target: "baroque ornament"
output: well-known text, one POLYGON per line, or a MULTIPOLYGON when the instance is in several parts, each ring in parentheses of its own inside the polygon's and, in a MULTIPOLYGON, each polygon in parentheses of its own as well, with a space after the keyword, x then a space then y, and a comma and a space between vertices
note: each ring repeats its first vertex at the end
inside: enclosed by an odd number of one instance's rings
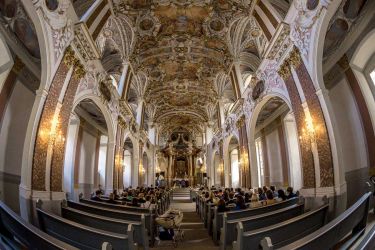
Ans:
POLYGON ((291 39, 301 51, 302 54, 307 58, 309 54, 310 45, 311 41, 311 33, 314 25, 319 18, 321 14, 323 9, 327 7, 332 0, 321 0, 318 6, 314 9, 310 10, 307 0, 295 0, 293 3, 295 8, 297 9, 298 13, 295 18, 291 25, 291 39))
POLYGON ((55 61, 57 60, 66 47, 70 42, 73 38, 74 33, 73 30, 72 19, 68 18, 67 11, 71 4, 71 1, 67 0, 60 0, 58 6, 54 11, 50 10, 46 4, 46 1, 38 0, 40 1, 34 1, 33 3, 36 8, 41 10, 44 19, 50 30, 54 49, 54 57, 55 61))

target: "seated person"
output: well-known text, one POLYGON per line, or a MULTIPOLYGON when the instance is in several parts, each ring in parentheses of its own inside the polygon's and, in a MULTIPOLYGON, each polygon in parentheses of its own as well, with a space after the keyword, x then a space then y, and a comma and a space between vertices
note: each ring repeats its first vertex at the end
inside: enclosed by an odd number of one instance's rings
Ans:
POLYGON ((146 202, 146 200, 144 198, 144 193, 139 193, 138 198, 138 202, 141 204, 146 202))
POLYGON ((278 192, 278 196, 277 200, 279 201, 283 201, 287 199, 287 197, 284 191, 285 190, 279 189, 278 192))
POLYGON ((290 199, 296 197, 298 196, 294 193, 293 192, 293 187, 288 187, 287 190, 287 199, 290 199))
POLYGON ((262 188, 258 188, 259 200, 262 201, 266 200, 266 196, 262 188))
POLYGON ((110 199, 105 202, 113 204, 119 204, 115 201, 115 197, 114 193, 110 193, 109 198, 110 199))
POLYGON ((243 197, 242 196, 238 196, 236 200, 236 201, 235 205, 236 203, 235 210, 237 210, 246 209, 246 205, 243 197))
POLYGON ((247 203, 251 202, 251 193, 245 193, 244 198, 245 196, 245 203, 247 203))
POLYGON ((276 191, 276 187, 274 186, 270 186, 270 190, 273 192, 274 198, 277 198, 278 196, 278 192, 276 191))
POLYGON ((224 200, 222 199, 221 198, 218 202, 217 209, 218 212, 224 212, 229 211, 229 208, 227 208, 224 200))
POLYGON ((138 199, 134 197, 131 202, 130 206, 139 207, 140 207, 139 202, 138 204, 138 199))
POLYGON ((266 195, 266 199, 267 197, 266 201, 266 205, 270 205, 276 203, 276 199, 275 201, 273 193, 271 190, 267 190, 266 195))
POLYGON ((94 193, 96 194, 92 196, 91 199, 91 200, 98 201, 102 201, 101 196, 102 194, 100 190, 98 190, 94 193))
POLYGON ((229 199, 227 203, 227 205, 231 204, 235 204, 234 193, 235 192, 230 192, 229 195, 229 199))
POLYGON ((146 195, 145 200, 145 202, 140 205, 142 208, 147 208, 147 209, 151 208, 151 197, 150 195, 146 195))
POLYGON ((254 208, 259 207, 262 205, 260 201, 259 203, 259 199, 258 194, 256 194, 254 193, 251 197, 251 199, 250 208, 254 208))

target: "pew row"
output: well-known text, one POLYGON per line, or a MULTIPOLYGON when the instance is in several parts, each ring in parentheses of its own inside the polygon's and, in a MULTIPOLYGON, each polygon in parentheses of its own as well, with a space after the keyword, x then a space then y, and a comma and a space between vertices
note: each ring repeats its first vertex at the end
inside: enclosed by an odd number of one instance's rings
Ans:
POLYGON ((119 210, 123 211, 127 211, 131 212, 147 214, 155 214, 155 209, 152 209, 137 207, 125 205, 115 204, 106 203, 105 201, 96 201, 88 199, 86 199, 81 196, 80 195, 79 202, 82 203, 102 207, 119 210))
POLYGON ((260 244, 263 238, 267 237, 271 238, 276 247, 280 247, 286 245, 307 235, 313 232, 321 227, 325 224, 328 209, 328 205, 326 204, 315 210, 277 224, 262 228, 250 231, 244 231, 244 228, 242 222, 237 223, 237 239, 233 243, 233 249, 236 250, 255 249, 259 249, 260 244))
POLYGON ((82 203, 78 203, 73 201, 67 201, 67 206, 74 209, 93 214, 110 218, 136 222, 141 222, 143 214, 145 221, 145 225, 150 237, 151 242, 152 246, 154 242, 156 228, 153 220, 149 214, 145 214, 118 210, 111 208, 100 207, 82 203))
POLYGON ((293 218, 303 214, 304 210, 304 204, 294 204, 294 205, 284 208, 276 210, 275 211, 257 215, 233 220, 228 220, 227 212, 223 215, 223 226, 221 230, 220 245, 220 249, 222 250, 226 249, 227 245, 232 245, 233 241, 235 241, 237 236, 235 232, 237 224, 241 221, 244 231, 249 231, 258 229, 273 225, 293 218))
MULTIPOLYGON (((283 208, 299 203, 300 203, 304 202, 302 198, 297 197, 295 198, 290 199, 270 205, 268 205, 256 208, 250 208, 241 210, 233 211, 226 212, 228 220, 232 220, 237 219, 253 216, 265 213, 270 212, 283 208)), ((223 225, 223 218, 224 212, 220 213, 217 211, 217 207, 216 206, 214 210, 213 229, 213 237, 214 243, 218 245, 220 236, 220 231, 223 225)))
MULTIPOLYGON (((339 216, 321 228, 302 238, 281 248, 282 250, 303 249, 335 249, 338 244, 341 249, 349 249, 359 238, 365 231, 370 202, 371 192, 368 192, 362 196, 359 200, 343 213, 339 216)), ((263 249, 271 249, 278 248, 279 246, 272 236, 263 241, 264 245, 263 249)))
POLYGON ((134 229, 134 242, 141 246, 146 250, 149 249, 149 242, 147 230, 145 228, 145 222, 144 215, 142 215, 141 222, 128 221, 124 220, 115 219, 103 216, 92 214, 71 208, 62 205, 61 214, 63 218, 88 226, 103 230, 110 232, 125 234, 127 229, 129 225, 132 225, 134 229))
POLYGON ((37 207, 37 212, 39 225, 42 230, 50 235, 76 247, 83 250, 102 249, 110 250, 111 249, 125 249, 134 250, 135 246, 133 240, 133 226, 129 223, 126 234, 120 234, 106 231, 90 227, 68 220, 56 215, 46 212, 37 207))
POLYGON ((355 250, 370 250, 375 249, 375 225, 374 225, 367 234, 355 248, 355 250))
POLYGON ((78 249, 71 245, 70 245, 51 236, 25 221, 1 201, 0 202, 0 249, 41 249, 50 249, 57 250, 70 249, 74 250, 78 249))

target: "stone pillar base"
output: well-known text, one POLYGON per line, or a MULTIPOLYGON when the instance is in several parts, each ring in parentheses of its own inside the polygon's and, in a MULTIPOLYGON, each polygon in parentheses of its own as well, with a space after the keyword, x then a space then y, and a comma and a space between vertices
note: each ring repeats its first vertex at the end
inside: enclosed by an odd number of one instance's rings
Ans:
POLYGON ((326 202, 328 202, 329 206, 328 219, 329 221, 336 217, 347 209, 347 199, 346 184, 343 184, 340 188, 330 187, 324 187, 305 189, 300 189, 300 195, 304 197, 305 203, 305 209, 315 209, 322 205, 326 202))
POLYGON ((20 213, 23 219, 32 224, 38 227, 38 222, 36 210, 36 203, 39 198, 42 202, 42 209, 53 213, 59 215, 61 214, 61 202, 67 198, 65 192, 61 192, 41 191, 31 190, 20 186, 19 190, 20 192, 20 213))

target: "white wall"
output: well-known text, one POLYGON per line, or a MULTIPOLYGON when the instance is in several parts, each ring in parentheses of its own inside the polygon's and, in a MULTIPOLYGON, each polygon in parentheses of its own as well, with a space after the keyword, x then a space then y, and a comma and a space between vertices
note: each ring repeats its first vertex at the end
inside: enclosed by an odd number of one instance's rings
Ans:
POLYGON ((15 211, 19 212, 19 192, 18 185, 20 184, 22 159, 22 153, 24 142, 26 135, 27 126, 31 111, 35 97, 34 94, 21 83, 17 81, 15 85, 1 123, 0 138, 0 198, 15 211))
POLYGON ((96 144, 97 138, 93 135, 84 130, 83 131, 80 152, 79 168, 78 183, 81 187, 83 183, 85 186, 89 186, 94 184, 94 174, 95 164, 96 144))
POLYGON ((98 164, 99 182, 103 189, 105 187, 105 183, 106 165, 107 149, 108 137, 106 136, 101 136, 100 139, 100 144, 99 153, 98 164))
POLYGON ((332 88, 329 93, 333 108, 335 117, 337 122, 337 127, 341 138, 343 154, 344 159, 342 161, 344 166, 339 166, 345 169, 346 172, 362 168, 367 167, 367 159, 365 141, 360 115, 358 110, 352 93, 346 79, 342 79, 339 83, 332 88))
POLYGON ((123 182, 125 187, 129 187, 131 184, 131 178, 132 160, 132 156, 130 152, 131 151, 125 150, 124 155, 124 165, 123 178, 123 182))
POLYGON ((289 181, 291 186, 296 190, 302 189, 302 173, 300 157, 299 144, 295 119, 293 115, 289 113, 285 116, 284 121, 285 140, 286 144, 288 161, 289 167, 289 181))
POLYGON ((74 118, 76 119, 71 119, 69 126, 67 138, 66 143, 65 155, 64 166, 64 174, 63 187, 63 191, 70 193, 74 192, 74 170, 75 156, 75 152, 77 140, 79 129, 79 118, 74 118))
POLYGON ((270 177, 269 175, 270 184, 280 186, 278 185, 283 184, 282 162, 280 143, 278 130, 276 127, 276 129, 266 136, 265 138, 267 146, 267 155, 268 161, 269 171, 270 177))

